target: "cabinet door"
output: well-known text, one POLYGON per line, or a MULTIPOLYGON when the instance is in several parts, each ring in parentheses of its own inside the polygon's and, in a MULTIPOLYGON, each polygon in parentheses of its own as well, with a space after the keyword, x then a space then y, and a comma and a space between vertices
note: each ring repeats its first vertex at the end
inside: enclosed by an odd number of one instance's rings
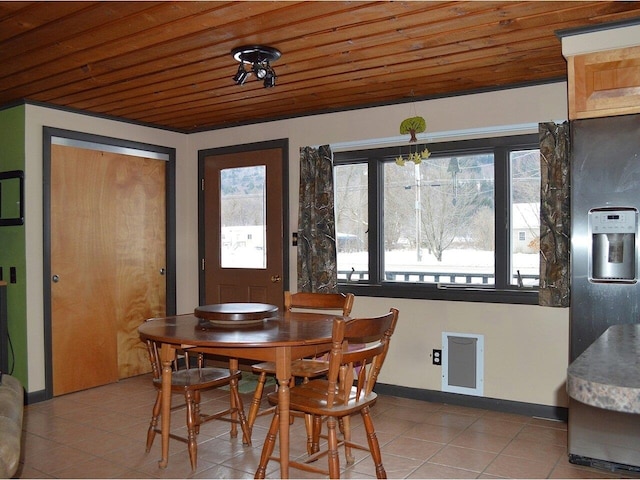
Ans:
POLYGON ((164 272, 166 255, 165 162, 160 160, 52 144, 51 165, 51 311, 53 393, 59 395, 113 382, 119 379, 149 371, 149 363, 144 346, 138 337, 137 328, 147 318, 166 315, 166 289, 164 272))

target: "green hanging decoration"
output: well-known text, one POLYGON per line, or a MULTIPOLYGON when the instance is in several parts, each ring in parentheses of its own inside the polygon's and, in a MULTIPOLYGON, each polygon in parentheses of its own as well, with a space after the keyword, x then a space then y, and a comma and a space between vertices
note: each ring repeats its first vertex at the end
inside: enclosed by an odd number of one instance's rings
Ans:
POLYGON ((411 136, 409 143, 413 143, 417 142, 416 133, 423 133, 426 129, 426 123, 424 118, 419 116, 408 118, 402 121, 400 125, 400 134, 410 134, 411 136))
MULTIPOLYGON (((426 132, 426 122, 424 118, 419 116, 415 116, 403 120, 400 125, 400 134, 409 134, 410 138, 409 143, 416 143, 417 139, 416 134, 426 132)), ((415 165, 420 164, 422 160, 428 158, 430 154, 429 150, 426 148, 420 153, 417 146, 413 152, 410 145, 408 160, 413 162, 415 165)), ((404 166, 406 160, 401 154, 395 159, 395 163, 399 166, 404 166)))

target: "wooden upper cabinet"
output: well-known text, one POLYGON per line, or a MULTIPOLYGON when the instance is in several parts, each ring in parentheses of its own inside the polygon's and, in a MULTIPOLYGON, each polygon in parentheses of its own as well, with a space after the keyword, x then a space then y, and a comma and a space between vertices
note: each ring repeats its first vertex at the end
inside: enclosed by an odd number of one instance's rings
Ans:
POLYGON ((627 114, 640 113, 640 46, 582 54, 568 57, 568 81, 569 115, 570 120, 627 114))

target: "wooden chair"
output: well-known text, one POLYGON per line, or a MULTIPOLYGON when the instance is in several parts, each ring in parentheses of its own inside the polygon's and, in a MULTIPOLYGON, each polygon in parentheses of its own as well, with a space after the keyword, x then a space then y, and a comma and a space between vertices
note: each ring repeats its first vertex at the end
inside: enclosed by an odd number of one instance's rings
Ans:
MULTIPOLYGON (((339 315, 349 316, 351 312, 355 298, 353 294, 329 293, 310 293, 306 292, 292 293, 287 291, 284 295, 284 310, 289 312, 293 309, 310 310, 335 310, 339 315)), ((248 426, 252 429, 257 416, 273 412, 273 407, 259 411, 267 375, 276 375, 276 366, 274 362, 263 362, 252 366, 253 372, 260 375, 254 394, 248 416, 248 426)), ((292 378, 302 378, 305 383, 308 379, 318 377, 326 374, 328 370, 328 361, 324 358, 311 358, 309 359, 301 359, 293 361, 291 366, 292 378)), ((309 416, 307 427, 309 440, 308 447, 309 453, 312 453, 311 438, 311 420, 309 416)))
MULTIPOLYGON (((237 437, 237 425, 240 424, 243 434, 243 444, 251 445, 251 432, 244 413, 242 402, 237 386, 242 373, 238 370, 233 371, 221 368, 204 366, 203 355, 198 354, 190 356, 188 351, 181 351, 178 359, 174 362, 172 374, 171 388, 172 392, 184 393, 185 403, 172 406, 172 411, 186 406, 187 438, 171 433, 170 437, 188 444, 189 455, 192 468, 195 471, 197 464, 197 446, 196 437, 202 424, 208 421, 216 419, 231 423, 230 436, 237 437), (200 412, 201 391, 208 390, 225 386, 229 386, 230 392, 230 408, 210 414, 204 414, 200 412)), ((161 382, 162 366, 160 359, 160 345, 151 341, 146 341, 153 372, 153 384, 157 391, 157 395, 147 436, 146 451, 150 452, 156 433, 161 433, 158 422, 162 407, 161 382)))
MULTIPOLYGON (((329 370, 326 379, 313 379, 306 383, 292 387, 290 391, 290 410, 314 416, 314 423, 319 424, 326 416, 328 449, 310 456, 305 463, 290 461, 291 467, 326 475, 332 478, 339 478, 340 474, 338 447, 343 444, 347 448, 359 448, 370 452, 375 465, 377 478, 386 478, 379 445, 370 413, 370 407, 375 401, 377 397, 373 389, 389 348, 389 343, 398 319, 398 310, 393 307, 387 315, 371 318, 345 319, 335 318, 333 323, 332 348, 329 358, 329 370), (345 438, 339 442, 336 427, 338 419, 346 420, 355 413, 361 413, 369 447, 354 443, 348 437, 349 430, 345 428, 345 438), (309 464, 324 455, 328 455, 328 471, 309 464), (358 348, 349 349, 349 345, 359 344, 358 348)), ((264 478, 268 461, 278 459, 272 456, 279 427, 278 393, 272 393, 267 396, 270 403, 277 405, 263 449, 260 462, 255 478, 264 478)))

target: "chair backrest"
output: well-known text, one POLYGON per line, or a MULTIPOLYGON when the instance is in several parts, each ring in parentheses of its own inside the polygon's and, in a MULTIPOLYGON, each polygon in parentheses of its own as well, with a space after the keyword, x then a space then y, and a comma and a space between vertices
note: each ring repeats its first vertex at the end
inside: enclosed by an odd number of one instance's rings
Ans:
POLYGON ((395 329, 399 313, 397 309, 391 308, 389 313, 378 317, 349 319, 335 318, 333 323, 332 338, 332 349, 329 356, 328 387, 328 404, 332 405, 341 396, 346 400, 355 380, 357 387, 357 398, 368 395, 372 391, 387 354, 391 337, 395 329), (345 395, 336 396, 336 392, 341 392, 345 395))
POLYGON ((321 310, 341 310, 343 316, 349 316, 351 312, 355 298, 352 293, 345 294, 341 293, 314 293, 304 292, 292 293, 287 290, 284 294, 284 307, 287 312, 294 308, 321 310))

